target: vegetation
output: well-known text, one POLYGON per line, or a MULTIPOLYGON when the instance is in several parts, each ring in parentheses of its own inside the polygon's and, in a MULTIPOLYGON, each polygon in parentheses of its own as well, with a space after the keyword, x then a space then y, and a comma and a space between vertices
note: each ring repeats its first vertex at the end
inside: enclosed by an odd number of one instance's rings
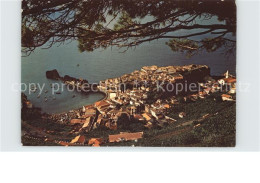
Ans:
POLYGON ((218 98, 220 98, 222 93, 214 93, 210 95, 210 96, 203 99, 200 99, 200 98, 194 102, 190 100, 186 101, 188 102, 180 101, 180 103, 169 110, 168 115, 169 116, 175 119, 180 117, 178 117, 178 116, 180 112, 184 112, 188 115, 185 118, 181 119, 182 121, 187 120, 194 120, 199 118, 207 114, 213 114, 226 107, 230 105, 230 103, 228 102, 221 102, 223 101, 218 98))
MULTIPOLYGON (((221 93, 214 93, 204 99, 199 99, 196 101, 187 101, 179 100, 180 104, 172 106, 168 111, 167 115, 177 120, 177 121, 167 125, 161 126, 155 125, 150 129, 145 128, 143 123, 133 118, 129 118, 125 113, 118 117, 118 126, 117 130, 111 130, 105 127, 100 127, 89 132, 81 132, 80 134, 84 135, 87 139, 94 138, 103 138, 107 140, 109 135, 113 134, 117 134, 123 131, 126 132, 136 132, 143 131, 145 136, 137 141, 133 141, 114 143, 106 143, 102 145, 109 146, 167 146, 171 147, 182 146, 203 146, 207 147, 212 146, 217 146, 230 147, 235 146, 235 138, 236 132, 235 128, 236 124, 236 107, 235 102, 224 102, 220 99, 221 93), (188 115, 183 118, 179 118, 179 112, 184 112, 188 115)), ((22 130, 27 131, 32 130, 27 126, 30 125, 40 131, 53 131, 52 135, 57 136, 64 140, 68 139, 70 140, 76 135, 70 132, 78 125, 59 124, 50 119, 45 119, 41 114, 41 117, 34 116, 33 118, 27 118, 23 121, 22 130), (24 125, 25 122, 28 125, 24 125)), ((43 137, 38 137, 36 140, 25 135, 26 136, 22 136, 22 141, 24 145, 55 145, 55 142, 45 141, 43 137)), ((24 116, 30 116, 33 108, 24 110, 24 116)))
POLYGON ((33 139, 30 139, 30 138, 26 136, 22 136, 22 144, 25 146, 59 146, 59 144, 49 141, 44 141, 44 139, 37 140, 33 139))
POLYGON ((117 122, 117 126, 118 130, 121 130, 133 132, 141 131, 145 130, 144 124, 135 119, 129 119, 129 117, 125 114, 124 113, 118 118, 117 122))
POLYGON ((204 99, 198 100, 195 102, 186 103, 182 103, 172 108, 168 116, 174 117, 178 121, 162 128, 153 128, 149 130, 148 129, 144 130, 144 138, 139 140, 136 142, 130 141, 126 142, 112 143, 106 144, 104 145, 121 146, 132 146, 130 145, 139 146, 167 146, 171 147, 186 146, 184 147, 193 146, 199 146, 208 147, 212 146, 221 147, 231 147, 235 146, 236 126, 236 106, 234 102, 222 102, 215 100, 222 93, 214 93, 211 97, 204 99), (212 114, 217 113, 219 114, 208 117, 203 120, 198 122, 197 119, 201 118, 204 114, 212 114), (187 116, 182 119, 179 118, 178 115, 181 110, 187 113, 187 116), (194 128, 193 126, 199 124, 201 125, 194 128), (187 121, 191 122, 183 126, 187 121))
POLYGON ((99 0, 64 0, 60 1, 54 0, 46 1, 24 0, 22 3, 22 39, 23 53, 28 56, 35 48, 44 46, 48 48, 52 46, 56 43, 61 44, 69 40, 78 40, 78 46, 80 51, 92 51, 98 48, 106 48, 110 46, 115 46, 119 48, 124 48, 124 51, 131 47, 135 47, 145 42, 161 39, 168 39, 167 45, 174 51, 183 52, 188 55, 192 55, 204 50, 211 52, 225 46, 225 51, 231 53, 235 51, 236 41, 234 37, 236 34, 236 6, 234 0, 216 0, 212 1, 206 0, 185 0, 179 1, 157 0, 107 0, 103 1, 99 0), (206 21, 214 17, 220 22, 206 21), (178 34, 181 30, 183 34, 178 34))
MULTIPOLYGON (((233 102, 232 106, 228 107, 217 115, 205 120, 199 127, 193 128, 185 127, 189 129, 187 131, 181 131, 182 133, 175 135, 181 128, 176 128, 170 126, 169 128, 163 129, 160 131, 153 131, 152 136, 149 134, 143 139, 142 139, 136 143, 136 146, 167 146, 171 147, 182 146, 194 146, 199 147, 197 146, 212 147, 212 146, 219 147, 231 147, 235 146, 235 140, 236 132, 235 128, 236 124, 236 116, 235 118, 236 108, 233 102), (167 134, 164 136, 162 135, 155 139, 155 134, 162 134, 163 130, 163 134, 167 134)), ((124 143, 120 144, 124 146, 124 143)))

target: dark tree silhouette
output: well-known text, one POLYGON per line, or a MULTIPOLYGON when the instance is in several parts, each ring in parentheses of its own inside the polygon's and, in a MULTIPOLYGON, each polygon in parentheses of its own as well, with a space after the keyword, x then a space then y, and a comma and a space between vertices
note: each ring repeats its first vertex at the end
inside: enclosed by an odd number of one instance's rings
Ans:
POLYGON ((48 48, 57 43, 61 44, 67 41, 78 40, 78 46, 80 51, 92 51, 98 48, 106 48, 110 46, 117 46, 125 51, 131 47, 135 47, 145 42, 166 38, 169 40, 166 44, 170 46, 173 51, 177 51, 184 52, 190 56, 202 50, 210 51, 214 51, 224 46, 226 47, 226 52, 231 53, 234 51, 236 44, 235 36, 236 32, 236 8, 234 0, 177 0, 93 0, 23 0, 22 5, 22 45, 24 54, 29 55, 36 47, 43 47, 48 48), (215 16, 219 21, 211 21, 215 16))

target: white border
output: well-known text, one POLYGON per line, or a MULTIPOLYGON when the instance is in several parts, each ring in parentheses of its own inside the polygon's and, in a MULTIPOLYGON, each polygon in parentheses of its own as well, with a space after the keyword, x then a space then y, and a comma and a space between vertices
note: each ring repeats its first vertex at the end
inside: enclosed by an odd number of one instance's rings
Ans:
POLYGON ((260 48, 259 43, 259 35, 260 29, 259 24, 260 20, 259 13, 259 1, 237 1, 238 19, 238 25, 237 38, 238 42, 237 57, 237 77, 239 82, 248 83, 250 87, 249 91, 238 92, 237 97, 237 144, 235 148, 180 148, 176 147, 168 148, 122 148, 118 147, 114 148, 101 148, 97 149, 84 147, 71 147, 67 148, 61 147, 25 147, 21 146, 20 139, 20 93, 11 91, 12 83, 20 82, 20 36, 20 19, 21 21, 20 1, 15 0, 7 1, 1 1, 1 88, 1 150, 4 151, 86 151, 90 152, 105 151, 153 151, 203 151, 260 151, 259 134, 260 130, 259 125, 259 80, 259 52, 260 48))

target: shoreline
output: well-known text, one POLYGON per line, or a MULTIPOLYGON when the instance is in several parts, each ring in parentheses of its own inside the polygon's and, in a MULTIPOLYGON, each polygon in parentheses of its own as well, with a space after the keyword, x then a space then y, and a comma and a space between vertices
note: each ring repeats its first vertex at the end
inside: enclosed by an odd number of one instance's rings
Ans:
POLYGON ((104 100, 106 100, 108 96, 106 92, 102 91, 98 90, 100 91, 95 92, 91 91, 86 94, 89 95, 90 95, 94 93, 98 93, 103 95, 103 98, 102 98, 98 100, 93 103, 85 105, 84 104, 81 108, 71 109, 70 110, 66 112, 67 111, 56 113, 50 113, 44 112, 45 114, 50 115, 62 115, 68 113, 72 111, 74 111, 74 112, 79 110, 84 106, 92 105, 96 102, 104 100))
MULTIPOLYGON (((56 144, 66 145, 70 146, 75 145, 79 145, 75 140, 82 137, 85 141, 81 145, 86 145, 86 142, 91 139, 93 135, 91 131, 95 129, 105 129, 106 136, 100 135, 98 137, 107 140, 114 130, 125 130, 136 130, 144 132, 144 130, 153 128, 155 129, 164 127, 175 123, 174 128, 185 127, 192 124, 195 128, 201 125, 206 118, 217 115, 219 111, 213 112, 206 107, 204 112, 200 112, 199 115, 193 113, 199 105, 204 108, 206 104, 211 106, 219 104, 219 107, 229 103, 223 101, 231 101, 236 102, 235 91, 236 89, 234 84, 229 87, 225 87, 225 83, 232 83, 236 82, 236 78, 228 73, 228 71, 221 76, 214 76, 210 75, 210 68, 206 65, 197 65, 193 64, 181 67, 171 66, 164 67, 152 66, 145 66, 138 70, 129 74, 125 74, 120 77, 107 79, 99 82, 95 89, 87 92, 89 94, 99 93, 103 96, 90 104, 85 105, 83 100, 78 105, 78 107, 65 112, 57 113, 38 113, 38 117, 42 118, 40 126, 44 127, 46 133, 51 135, 44 136, 44 141, 52 141, 56 144), (173 90, 164 92, 165 90, 158 91, 157 81, 161 81, 172 84, 197 83, 195 91, 188 90, 184 90, 176 95, 173 90), (135 127, 129 126, 127 128, 121 125, 128 120, 135 127), (191 107, 188 109, 182 109, 183 105, 191 107), (122 84, 128 85, 122 88, 122 84), (177 106, 176 111, 173 109, 177 106)), ((28 134, 32 134, 33 137, 37 138, 43 134, 41 130, 37 130, 36 135, 29 131, 28 134)), ((39 126, 38 122, 28 120, 35 126, 39 126)), ((162 89, 167 88, 167 85, 160 85, 162 89)), ((32 114, 33 106, 28 114, 32 114)), ((86 93, 79 90, 79 93, 86 93)))
MULTIPOLYGON (((97 86, 98 91, 87 91, 89 92, 79 91, 79 93, 87 94, 86 95, 95 93, 99 93, 103 95, 104 96, 100 99, 90 104, 84 105, 81 106, 87 106, 92 105, 99 101, 107 100, 108 98, 109 93, 104 91, 101 88, 100 90, 100 85, 97 86)), ((53 115, 63 115, 71 112, 75 112, 80 110, 80 108, 74 108, 67 111, 60 112, 56 113, 44 112, 41 113, 43 114, 52 116, 53 115)), ((181 68, 187 66, 185 65, 183 66, 174 66, 172 67, 181 68)), ((222 76, 220 76, 214 75, 213 77, 213 74, 212 77, 217 78, 222 76)), ((69 76, 71 80, 71 78, 74 80, 80 80, 76 78, 73 78, 69 76)), ((70 85, 72 84, 70 84, 65 82, 65 84, 70 85)), ((200 65, 200 66, 204 66, 209 67, 205 65, 200 65)), ((40 107, 36 107, 39 108, 42 110, 42 108, 40 107)), ((127 73, 125 74, 123 75, 125 75, 129 74, 127 73)), ((149 66, 145 66, 143 67, 147 67, 149 66)), ((165 66, 168 67, 170 66, 165 66)), ((61 78, 60 75, 59 77, 61 78)), ((88 80, 83 80, 86 81, 88 80)), ((193 65, 195 65, 194 63, 193 65)))

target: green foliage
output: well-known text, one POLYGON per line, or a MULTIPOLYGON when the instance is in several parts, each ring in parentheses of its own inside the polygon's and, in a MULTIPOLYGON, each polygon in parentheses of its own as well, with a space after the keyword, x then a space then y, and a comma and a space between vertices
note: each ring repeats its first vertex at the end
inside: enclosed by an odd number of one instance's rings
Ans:
POLYGON ((204 121, 203 125, 199 128, 195 128, 191 133, 192 133, 201 139, 201 146, 235 146, 236 126, 236 106, 234 103, 232 106, 227 108, 227 109, 222 111, 217 115, 204 121))
POLYGON ((225 44, 225 40, 222 38, 206 38, 202 40, 202 45, 203 45, 207 52, 213 52, 220 48, 225 44))
MULTIPOLYGON (((172 125, 165 129, 149 131, 146 132, 145 138, 139 140, 138 143, 135 143, 135 146, 153 146, 158 147, 162 146, 175 147, 183 147, 181 146, 190 147, 221 147, 231 147, 235 146, 235 142, 236 132, 235 128, 236 124, 236 119, 235 114, 236 108, 234 104, 233 105, 222 111, 216 116, 214 116, 204 121, 200 126, 193 129, 185 131, 179 134, 174 134, 183 128, 177 128, 172 125), (161 134, 166 134, 169 133, 169 135, 161 136, 157 136, 161 134)), ((119 144, 124 146, 124 143, 119 144)), ((130 145, 127 142, 126 145, 130 145)))
MULTIPOLYGON (((85 132, 81 133, 88 139, 93 138, 103 138, 107 141, 108 136, 112 134, 117 134, 123 131, 132 132, 144 131, 144 136, 136 142, 132 141, 116 143, 105 143, 104 146, 152 146, 167 146, 171 147, 182 146, 188 147, 189 146, 196 146, 209 147, 213 146, 220 147, 231 147, 235 146, 236 126, 236 106, 234 102, 223 102, 215 99, 221 97, 221 93, 214 93, 204 99, 200 99, 194 102, 182 102, 178 105, 174 105, 170 110, 168 116, 171 116, 178 121, 162 127, 156 125, 154 128, 148 129, 144 128, 144 124, 134 119, 130 118, 130 120, 126 114, 122 114, 118 119, 118 130, 113 130, 103 127, 95 129, 89 132, 85 132), (188 115, 182 119, 178 117, 179 112, 184 112, 188 115), (202 120, 198 120, 205 114, 211 114, 211 116, 202 120), (192 122, 187 125, 182 125, 188 121, 192 122), (194 125, 198 125, 195 129, 194 125)), ((40 118, 26 120, 26 123, 40 129, 51 130, 55 131, 55 134, 61 137, 73 138, 67 134, 74 129, 75 126, 55 123, 54 121, 40 118), (59 135, 63 134, 63 136, 59 135)), ((51 142, 37 141, 24 137, 21 138, 24 145, 56 145, 51 142)), ((23 130, 27 131, 26 127, 22 125, 23 130)))
POLYGON ((149 91, 147 94, 147 101, 145 101, 149 104, 152 104, 153 103, 159 98, 162 96, 162 92, 153 91, 149 91))
POLYGON ((216 113, 216 112, 224 107, 227 107, 231 104, 228 102, 220 102, 220 100, 215 100, 221 96, 221 93, 215 93, 213 94, 212 94, 208 97, 204 99, 199 99, 195 102, 183 102, 178 105, 175 107, 171 108, 169 114, 167 114, 171 117, 176 118, 179 112, 184 112, 188 115, 182 120, 192 120, 197 119, 203 116, 204 115, 210 113, 208 114, 216 113))
POLYGON ((135 119, 129 118, 128 115, 127 115, 123 113, 118 119, 117 122, 117 126, 118 130, 130 131, 131 132, 136 132, 145 130, 144 124, 135 119))
POLYGON ((166 46, 167 45, 173 50, 171 51, 178 52, 184 53, 189 57, 193 55, 198 52, 199 46, 197 42, 189 39, 172 39, 167 42, 166 41, 166 46))
MULTIPOLYGON (((221 39, 230 33, 235 37, 236 31, 236 5, 234 0, 224 1, 194 0, 170 1, 145 0, 134 1, 126 0, 122 1, 114 0, 101 1, 97 0, 93 1, 80 0, 74 1, 44 1, 22 0, 22 39, 23 53, 27 54, 31 52, 36 48, 47 44, 47 48, 57 43, 63 43, 69 40, 79 40, 79 51, 92 51, 99 48, 106 48, 109 46, 115 46, 127 48, 137 46, 145 42, 149 42, 157 39, 172 38, 181 38, 172 40, 167 44, 175 51, 185 52, 190 56, 197 53, 199 47, 205 46, 206 50, 211 51, 218 49, 221 45, 227 45, 227 39, 221 39), (204 37, 213 32, 216 37, 222 37, 218 40, 197 39, 197 42, 187 39, 199 35, 204 37), (210 19, 215 16, 220 22, 214 24, 197 21, 197 20, 210 19), (179 31, 182 31, 183 35, 178 35, 179 31)), ((231 51, 235 45, 235 40, 230 40, 234 43, 226 51, 231 51)))
POLYGON ((87 139, 94 138, 102 138, 107 139, 109 135, 116 134, 120 133, 120 130, 111 130, 107 128, 103 127, 99 127, 101 128, 97 128, 89 132, 85 132, 84 135, 87 139))
POLYGON ((234 41, 222 37, 206 38, 202 39, 201 41, 197 41, 189 39, 188 38, 184 38, 172 39, 165 43, 171 48, 172 51, 176 52, 185 53, 188 58, 204 50, 208 52, 213 52, 221 48, 227 48, 227 52, 231 52, 230 53, 234 52, 235 46, 234 41))
POLYGON ((135 23, 127 12, 123 12, 121 16, 120 15, 119 19, 115 25, 114 23, 114 30, 116 31, 120 30, 125 29, 131 26, 135 23))
POLYGON ((22 43, 24 43, 23 47, 24 46, 28 46, 28 47, 32 45, 33 45, 34 41, 33 38, 34 34, 33 36, 33 31, 28 27, 27 27, 24 25, 22 25, 22 33, 21 31, 22 37, 22 43))
POLYGON ((162 147, 166 146, 173 147, 183 147, 181 146, 190 147, 198 146, 207 147, 215 146, 218 147, 231 147, 235 146, 236 126, 236 106, 234 102, 219 102, 213 99, 221 94, 219 93, 214 93, 211 97, 204 99, 199 100, 193 103, 183 103, 172 108, 171 116, 175 116, 178 121, 162 128, 153 128, 149 130, 144 130, 144 138, 140 139, 136 142, 130 141, 131 142, 110 143, 105 145, 114 146, 147 146, 162 147), (208 113, 214 113, 216 112, 219 111, 219 113, 208 118, 202 121, 195 120, 208 113), (183 119, 177 118, 177 114, 181 111, 185 111, 188 115, 183 119), (190 120, 193 119, 193 123, 187 126, 178 126, 178 125, 190 120), (201 125, 193 129, 193 125, 198 125, 196 124, 200 124, 201 125))
POLYGON ((129 126, 131 121, 130 120, 128 115, 124 113, 123 113, 118 117, 117 124, 118 128, 122 129, 126 129, 124 130, 128 129, 129 126))
POLYGON ((86 51, 90 52, 94 51, 93 46, 95 42, 95 41, 91 39, 87 39, 81 38, 83 39, 79 39, 78 42, 78 48, 80 52, 82 52, 86 51))
POLYGON ((21 141, 24 146, 59 146, 59 144, 53 142, 47 141, 42 140, 44 139, 37 140, 31 139, 25 136, 22 136, 22 137, 21 141))

